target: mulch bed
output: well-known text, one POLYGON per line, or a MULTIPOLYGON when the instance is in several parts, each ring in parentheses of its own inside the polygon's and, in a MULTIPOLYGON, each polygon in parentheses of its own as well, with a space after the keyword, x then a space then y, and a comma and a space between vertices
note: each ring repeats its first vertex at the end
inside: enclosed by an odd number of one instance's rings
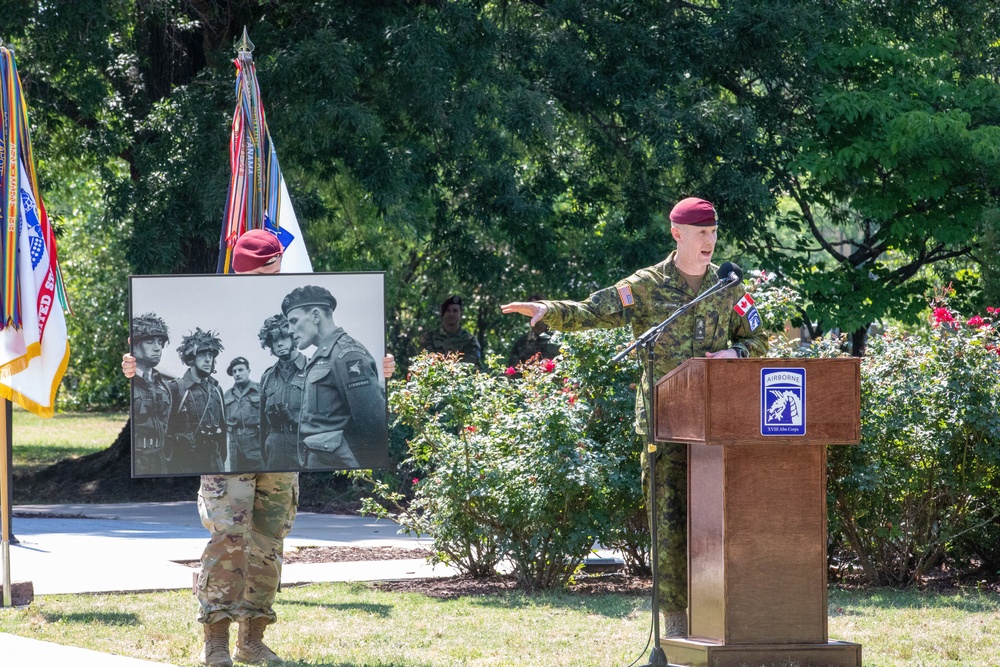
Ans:
MULTIPOLYGON (((449 599, 470 596, 500 595, 524 590, 514 578, 509 576, 499 576, 477 579, 465 575, 445 578, 406 580, 378 582, 371 585, 378 590, 396 592, 413 592, 440 599, 449 599)), ((643 596, 652 595, 651 577, 635 577, 619 573, 612 574, 581 575, 564 590, 570 594, 585 595, 601 595, 610 594, 643 596)))
POLYGON ((304 547, 290 550, 285 553, 283 560, 284 564, 366 561, 396 560, 426 558, 432 555, 430 551, 423 549, 413 549, 392 547, 321 546, 323 547, 304 547))

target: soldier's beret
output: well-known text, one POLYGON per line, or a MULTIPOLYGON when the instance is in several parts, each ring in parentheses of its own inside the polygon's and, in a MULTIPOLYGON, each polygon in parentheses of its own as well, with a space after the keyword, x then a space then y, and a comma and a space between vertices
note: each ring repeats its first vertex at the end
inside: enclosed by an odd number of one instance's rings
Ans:
POLYGON ((243 357, 235 357, 229 364, 226 372, 229 376, 233 376, 233 369, 238 365, 245 365, 249 371, 250 366, 248 360, 243 357))
POLYGON ((146 313, 133 318, 131 324, 131 337, 134 342, 156 338, 162 338, 167 342, 169 339, 167 324, 159 317, 153 313, 146 313))
POLYGON ((262 229, 253 229, 245 232, 238 239, 233 249, 232 266, 236 273, 245 273, 255 270, 263 266, 270 260, 281 255, 283 251, 282 247, 276 236, 270 232, 262 229))
POLYGON ((452 295, 445 300, 441 305, 440 310, 442 316, 449 306, 454 304, 462 308, 463 304, 461 297, 457 295, 452 295))
POLYGON ((285 316, 292 310, 297 308, 315 306, 325 306, 335 311, 337 302, 334 296, 326 289, 320 286, 308 285, 306 286, 297 288, 284 297, 281 306, 282 311, 285 316))
POLYGON ((694 197, 689 197, 680 201, 674 206, 669 215, 671 222, 676 225, 707 226, 713 226, 718 225, 718 217, 713 205, 709 201, 694 197))

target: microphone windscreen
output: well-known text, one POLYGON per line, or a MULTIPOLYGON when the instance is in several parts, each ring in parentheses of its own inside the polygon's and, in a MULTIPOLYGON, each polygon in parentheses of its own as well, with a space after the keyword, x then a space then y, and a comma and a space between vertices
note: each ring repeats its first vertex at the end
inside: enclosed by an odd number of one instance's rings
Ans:
POLYGON ((728 280, 731 273, 735 273, 738 281, 742 281, 743 277, 742 269, 736 264, 731 262, 726 262, 718 269, 718 278, 721 280, 728 280))

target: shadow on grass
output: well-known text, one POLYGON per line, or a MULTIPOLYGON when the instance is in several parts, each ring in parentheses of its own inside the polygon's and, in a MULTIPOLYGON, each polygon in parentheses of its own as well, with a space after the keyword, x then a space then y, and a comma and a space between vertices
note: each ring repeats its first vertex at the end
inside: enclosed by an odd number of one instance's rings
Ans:
POLYGON ((76 613, 62 614, 47 613, 43 614, 46 621, 50 623, 62 622, 76 624, 90 624, 95 623, 108 626, 136 626, 140 624, 139 616, 135 613, 115 612, 80 612, 76 613))
POLYGON ((283 600, 279 602, 280 606, 289 607, 310 607, 344 611, 357 611, 385 618, 390 617, 394 607, 391 605, 371 603, 363 603, 359 602, 353 603, 316 602, 297 600, 283 600))
POLYGON ((873 607, 881 609, 951 609, 971 613, 991 613, 1000 608, 1000 595, 990 592, 968 591, 941 592, 880 588, 851 590, 831 589, 829 599, 832 616, 846 606, 853 608, 838 615, 864 615, 864 607, 873 607))

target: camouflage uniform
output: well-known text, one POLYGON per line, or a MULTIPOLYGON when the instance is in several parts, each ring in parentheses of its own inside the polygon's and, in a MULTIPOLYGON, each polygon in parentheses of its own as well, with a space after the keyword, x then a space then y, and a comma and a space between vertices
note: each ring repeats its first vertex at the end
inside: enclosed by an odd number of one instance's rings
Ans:
MULTIPOLYGON (((560 301, 541 301, 548 309, 543 319, 551 328, 563 331, 630 326, 636 337, 663 320, 680 305, 692 300, 696 295, 674 266, 674 252, 662 262, 639 271, 610 287, 595 292, 584 302, 560 301)), ((767 334, 759 324, 754 330, 746 316, 741 316, 733 309, 746 292, 737 285, 721 291, 694 306, 671 324, 659 339, 654 374, 657 379, 675 368, 686 359, 730 348, 741 349, 750 356, 764 356, 768 347, 767 334)), ((686 546, 687 450, 684 444, 666 443, 658 446, 657 468, 658 564, 661 609, 665 612, 683 611, 687 606, 687 550, 686 546)), ((645 404, 650 379, 646 377, 646 350, 639 348, 643 371, 636 399, 636 432, 646 434, 645 404)), ((711 265, 706 275, 715 275, 717 267, 711 265)), ((711 281, 705 281, 702 292, 711 286, 711 281)), ((643 466, 645 472, 646 464, 644 447, 643 466)))
POLYGON ((296 350, 288 361, 280 360, 264 372, 261 381, 260 421, 264 434, 264 443, 268 469, 273 470, 289 470, 306 466, 305 449, 299 447, 298 432, 298 422, 304 388, 306 357, 296 350))
POLYGON ((546 330, 538 335, 530 330, 517 339, 511 349, 508 360, 508 366, 514 367, 527 361, 540 354, 540 359, 551 359, 557 356, 560 351, 558 332, 546 330))
POLYGON ((264 469, 264 462, 260 424, 260 412, 261 394, 259 386, 256 382, 249 381, 243 390, 235 385, 224 394, 226 422, 228 429, 228 451, 226 470, 244 472, 264 469))
POLYGON ((426 333, 422 340, 421 347, 425 351, 444 354, 455 352, 461 353, 463 362, 478 364, 481 357, 481 348, 479 342, 472 334, 461 328, 456 333, 447 333, 442 326, 426 333))
POLYGON ((190 367, 184 375, 168 384, 171 393, 172 411, 168 429, 168 435, 172 443, 173 473, 201 473, 224 470, 223 459, 226 449, 224 425, 224 408, 222 392, 217 381, 212 377, 199 378, 194 369, 190 367))
POLYGON ((171 399, 166 378, 154 369, 150 369, 149 378, 137 372, 133 379, 132 385, 134 410, 132 423, 135 451, 134 469, 136 475, 162 475, 167 473, 165 454, 167 426, 171 409, 171 399))
POLYGON ((363 346, 338 327, 318 344, 318 349, 305 367, 306 382, 299 420, 299 438, 307 453, 307 468, 379 468, 387 465, 385 448, 379 445, 386 441, 387 421, 385 395, 381 381, 381 367, 363 346))
POLYGON ((280 580, 284 539, 290 531, 295 517, 298 499, 298 473, 258 473, 235 475, 208 475, 202 477, 198 500, 199 513, 203 524, 211 533, 211 538, 202 555, 196 596, 200 607, 198 618, 199 623, 211 624, 226 618, 236 620, 263 617, 273 623, 276 619, 273 603, 280 580))

